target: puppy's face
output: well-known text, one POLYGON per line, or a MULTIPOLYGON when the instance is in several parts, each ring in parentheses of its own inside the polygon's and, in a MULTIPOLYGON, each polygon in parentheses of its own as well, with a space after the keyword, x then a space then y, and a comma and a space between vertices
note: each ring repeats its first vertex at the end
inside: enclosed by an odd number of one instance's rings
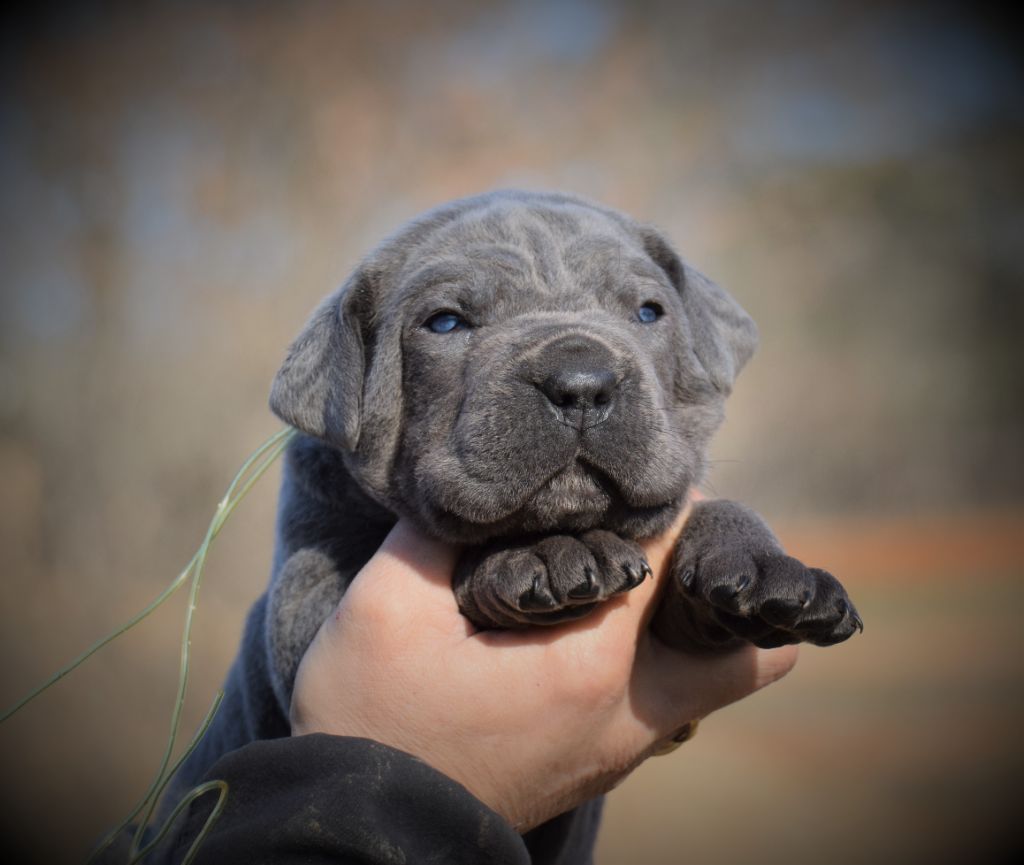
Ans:
POLYGON ((350 470, 379 500, 443 538, 466 542, 525 532, 578 531, 599 526, 633 538, 659 531, 673 519, 686 492, 702 473, 707 442, 721 418, 723 401, 736 372, 753 350, 755 334, 751 321, 728 296, 681 263, 660 235, 615 212, 563 196, 499 193, 449 205, 408 226, 371 256, 338 294, 324 304, 293 348, 275 383, 271 405, 285 420, 344 449, 350 470))

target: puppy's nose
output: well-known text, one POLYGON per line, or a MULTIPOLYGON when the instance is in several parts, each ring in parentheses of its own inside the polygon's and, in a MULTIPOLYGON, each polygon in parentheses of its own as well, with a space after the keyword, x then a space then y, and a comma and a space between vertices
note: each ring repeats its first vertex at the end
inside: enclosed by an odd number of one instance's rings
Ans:
POLYGON ((593 426, 605 420, 612 410, 618 379, 613 371, 604 367, 577 363, 563 365, 545 378, 538 386, 564 422, 579 428, 593 426))

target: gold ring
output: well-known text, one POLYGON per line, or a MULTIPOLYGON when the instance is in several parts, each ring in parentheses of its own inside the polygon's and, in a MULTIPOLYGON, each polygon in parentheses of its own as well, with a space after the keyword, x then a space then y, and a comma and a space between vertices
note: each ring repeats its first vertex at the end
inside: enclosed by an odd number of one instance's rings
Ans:
POLYGON ((684 725, 670 738, 663 744, 653 751, 652 756, 664 756, 676 750, 683 744, 693 738, 696 733, 698 726, 698 721, 694 720, 684 725))

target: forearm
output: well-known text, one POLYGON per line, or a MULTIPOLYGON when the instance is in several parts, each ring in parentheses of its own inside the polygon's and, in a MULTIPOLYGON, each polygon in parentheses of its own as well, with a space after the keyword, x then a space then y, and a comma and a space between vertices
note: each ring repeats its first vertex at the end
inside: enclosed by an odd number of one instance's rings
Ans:
MULTIPOLYGON (((253 743, 223 757, 210 770, 206 779, 222 779, 229 785, 226 806, 199 848, 195 863, 238 863, 367 863, 439 861, 450 863, 529 863, 524 842, 508 823, 455 782, 414 757, 369 740, 316 734, 253 743)), ((168 862, 179 862, 201 830, 215 802, 212 793, 190 806, 168 862)))

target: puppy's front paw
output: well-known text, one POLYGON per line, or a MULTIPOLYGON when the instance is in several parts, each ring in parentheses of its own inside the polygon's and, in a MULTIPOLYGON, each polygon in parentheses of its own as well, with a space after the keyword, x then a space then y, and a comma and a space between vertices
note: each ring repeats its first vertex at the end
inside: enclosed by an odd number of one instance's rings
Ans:
POLYGON ((494 543, 484 547, 468 550, 458 564, 453 585, 460 609, 474 623, 483 627, 519 627, 532 624, 552 624, 586 615, 600 601, 639 585, 651 570, 640 547, 609 532, 594 530, 578 536, 558 535, 532 541, 494 543))
POLYGON ((863 623, 842 585, 827 571, 809 567, 779 551, 720 548, 704 555, 684 558, 673 566, 676 587, 682 598, 692 606, 691 615, 699 635, 710 645, 725 644, 740 638, 763 648, 804 641, 823 646, 841 642, 863 628, 863 623))
POLYGON ((762 519, 747 507, 723 499, 697 502, 677 544, 669 585, 651 623, 652 630, 665 643, 684 650, 727 649, 746 640, 764 648, 805 641, 820 645, 840 643, 864 625, 842 585, 827 571, 808 567, 783 552, 779 543, 762 519))

